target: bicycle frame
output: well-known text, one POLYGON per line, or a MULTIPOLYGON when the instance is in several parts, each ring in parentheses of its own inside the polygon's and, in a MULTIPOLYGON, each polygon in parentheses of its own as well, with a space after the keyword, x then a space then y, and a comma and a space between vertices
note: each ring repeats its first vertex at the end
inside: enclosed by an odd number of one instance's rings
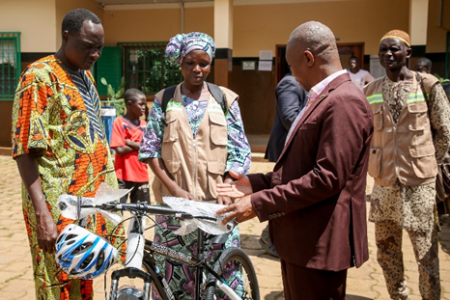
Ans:
MULTIPOLYGON (((145 242, 143 251, 158 254, 196 268, 195 289, 195 299, 200 299, 201 291, 203 281, 203 269, 205 269, 216 278, 215 285, 225 293, 230 299, 237 300, 242 300, 229 285, 225 280, 208 265, 203 261, 203 257, 205 250, 203 231, 198 230, 198 257, 193 257, 174 250, 169 247, 156 243, 147 239, 143 235, 143 231, 145 230, 142 225, 142 214, 138 212, 136 216, 140 226, 134 228, 131 232, 137 228, 139 228, 141 232, 133 232, 138 233, 145 242)), ((118 278, 125 276, 131 277, 129 276, 139 277, 144 280, 144 299, 148 294, 148 287, 150 286, 151 280, 153 280, 149 274, 141 270, 131 267, 125 267, 125 268, 117 271, 122 271, 122 273, 116 273, 116 271, 112 274, 111 299, 114 300, 117 292, 118 278)), ((171 299, 176 300, 167 282, 163 279, 161 281, 168 297, 171 299)), ((138 253, 143 260, 145 260, 144 255, 138 253)), ((212 282, 207 283, 212 285, 212 282)), ((153 271, 158 274, 156 270, 153 271)))

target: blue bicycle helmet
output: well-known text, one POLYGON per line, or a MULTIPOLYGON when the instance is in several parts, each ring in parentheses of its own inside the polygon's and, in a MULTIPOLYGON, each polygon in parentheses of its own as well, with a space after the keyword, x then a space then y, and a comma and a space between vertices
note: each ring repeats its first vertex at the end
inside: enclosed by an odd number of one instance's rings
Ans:
POLYGON ((81 227, 74 224, 68 224, 60 234, 56 242, 56 259, 60 267, 69 275, 77 278, 89 280, 105 272, 115 261, 119 251, 116 249, 103 238, 81 227))

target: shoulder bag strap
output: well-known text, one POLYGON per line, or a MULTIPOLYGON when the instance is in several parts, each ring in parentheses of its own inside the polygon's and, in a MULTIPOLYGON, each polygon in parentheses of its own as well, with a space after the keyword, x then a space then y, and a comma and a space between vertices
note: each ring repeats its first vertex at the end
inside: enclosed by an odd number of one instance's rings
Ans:
POLYGON ((225 114, 226 114, 228 109, 227 106, 225 96, 221 89, 216 85, 211 83, 207 82, 207 85, 210 92, 214 98, 218 103, 221 107, 224 113, 225 114))
POLYGON ((161 99, 162 121, 165 126, 167 126, 166 117, 166 111, 168 103, 173 98, 177 85, 174 85, 169 87, 164 90, 162 99, 161 99))

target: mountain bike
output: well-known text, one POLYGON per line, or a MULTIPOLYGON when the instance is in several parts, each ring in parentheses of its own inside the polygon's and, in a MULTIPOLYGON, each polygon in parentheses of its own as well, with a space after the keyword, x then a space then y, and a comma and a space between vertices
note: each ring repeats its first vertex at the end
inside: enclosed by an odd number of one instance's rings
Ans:
MULTIPOLYGON (((154 220, 149 215, 158 215, 169 216, 181 221, 197 219, 209 222, 221 222, 216 217, 200 215, 195 216, 188 213, 161 206, 153 206, 146 203, 125 203, 111 202, 100 204, 83 204, 79 198, 78 212, 85 208, 93 208, 109 212, 127 211, 133 214, 128 242, 127 260, 134 262, 121 269, 116 270, 112 272, 110 294, 108 300, 140 299, 145 300, 153 299, 174 300, 181 299, 185 291, 179 290, 172 290, 155 262, 154 254, 162 255, 170 260, 195 268, 195 299, 210 300, 216 299, 251 300, 260 300, 256 274, 251 261, 246 253, 238 248, 229 248, 223 251, 217 260, 211 263, 206 261, 206 253, 212 249, 212 242, 205 239, 202 229, 198 229, 198 250, 196 256, 190 256, 174 250, 167 246, 149 240, 144 237, 145 226, 144 217, 154 220), (119 287, 120 278, 141 278, 144 283, 142 290, 134 287, 119 287), (232 272, 239 275, 239 283, 232 288, 226 279, 232 272)), ((218 236, 222 241, 226 240, 226 236, 218 236)))

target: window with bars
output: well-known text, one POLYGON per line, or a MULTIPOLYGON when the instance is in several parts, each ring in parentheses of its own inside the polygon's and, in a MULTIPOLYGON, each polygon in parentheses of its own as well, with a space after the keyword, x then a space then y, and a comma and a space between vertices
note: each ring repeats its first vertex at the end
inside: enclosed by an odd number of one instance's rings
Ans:
POLYGON ((165 59, 164 55, 167 42, 151 42, 149 43, 120 43, 119 45, 123 50, 124 72, 127 88, 136 88, 142 91, 146 94, 154 94, 166 87, 180 83, 182 80, 182 76, 178 65, 171 63, 165 59))
POLYGON ((12 100, 14 96, 15 91, 19 78, 21 70, 20 49, 20 32, 0 32, 0 100, 12 100))

